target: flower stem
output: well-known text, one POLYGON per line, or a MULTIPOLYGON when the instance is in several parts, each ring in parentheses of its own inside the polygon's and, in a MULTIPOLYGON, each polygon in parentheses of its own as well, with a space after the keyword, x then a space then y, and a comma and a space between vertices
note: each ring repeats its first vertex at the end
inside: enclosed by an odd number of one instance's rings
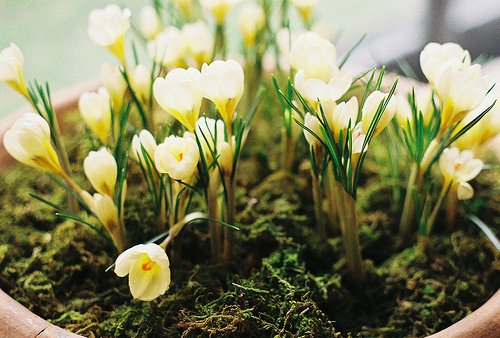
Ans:
POLYGON ((317 228, 318 233, 323 241, 326 239, 326 231, 324 221, 322 208, 323 202, 322 188, 320 182, 320 177, 316 176, 311 169, 313 201, 315 217, 317 228))
POLYGON ((452 187, 450 193, 447 197, 446 204, 446 217, 447 227, 450 232, 452 232, 455 230, 458 211, 458 199, 457 192, 455 187, 452 187))
POLYGON ((282 132, 283 137, 282 148, 282 165, 284 170, 288 172, 292 171, 295 159, 296 147, 296 142, 292 134, 287 133, 284 128, 282 132))
POLYGON ((415 200, 413 192, 415 188, 417 192, 421 189, 417 184, 419 173, 419 166, 417 163, 413 163, 407 185, 405 198, 403 208, 399 225, 400 233, 402 237, 405 242, 409 239, 414 230, 415 226, 415 200))
POLYGON ((419 247, 424 254, 427 250, 427 248, 429 241, 429 237, 436 219, 437 215, 442 204, 451 186, 451 181, 445 181, 444 183, 438 199, 430 215, 426 221, 425 226, 425 236, 419 236, 419 247))
MULTIPOLYGON (((226 187, 226 207, 225 209, 226 223, 230 224, 234 224, 235 220, 236 206, 236 181, 234 178, 228 177, 226 187)), ((232 258, 233 234, 233 230, 226 227, 224 230, 223 263, 228 264, 232 258)))

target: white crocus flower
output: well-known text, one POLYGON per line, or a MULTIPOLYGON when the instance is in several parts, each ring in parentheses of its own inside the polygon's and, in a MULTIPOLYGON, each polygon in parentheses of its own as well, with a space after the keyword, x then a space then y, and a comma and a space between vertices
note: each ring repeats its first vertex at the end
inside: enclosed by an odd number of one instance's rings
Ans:
POLYGON ((218 147, 217 146, 223 142, 225 142, 225 130, 224 123, 221 119, 216 120, 202 116, 197 120, 196 125, 196 130, 195 132, 198 139, 201 144, 203 153, 205 157, 208 161, 212 161, 212 152, 216 151, 218 147))
POLYGON ((339 103, 334 109, 333 113, 326 116, 328 120, 329 125, 337 142, 339 141, 340 135, 340 131, 343 130, 344 137, 348 128, 353 129, 356 123, 358 112, 358 99, 354 96, 348 101, 339 103))
POLYGON ((310 113, 306 113, 304 117, 304 125, 310 130, 304 129, 304 135, 308 144, 312 147, 320 147, 321 145, 320 141, 316 138, 319 137, 322 141, 324 138, 321 128, 321 124, 318 118, 310 113), (313 132, 316 136, 312 135, 313 132))
POLYGON ((84 160, 84 171, 87 177, 96 191, 103 195, 114 196, 114 190, 117 177, 117 164, 115 159, 111 153, 106 148, 102 147, 99 151, 91 151, 88 156, 84 160))
POLYGON ((194 68, 183 69, 179 68, 169 72, 165 78, 157 78, 154 83, 153 88, 154 96, 159 105, 182 124, 190 131, 194 131, 199 114, 203 96, 198 86, 198 81, 200 77, 200 72, 194 68))
MULTIPOLYGON (((366 136, 362 131, 362 124, 361 122, 356 125, 352 131, 352 146, 351 153, 353 154, 357 154, 361 153, 363 149, 362 148, 365 141, 366 136)), ((368 149, 367 145, 364 150, 365 153, 368 149)))
POLYGON ((162 30, 162 26, 160 18, 157 12, 152 6, 148 5, 142 8, 140 12, 139 21, 139 26, 141 32, 147 40, 151 40, 155 38, 162 30))
MULTIPOLYGON (((415 93, 415 102, 417 110, 417 115, 421 112, 424 119, 424 124, 427 125, 430 121, 433 115, 434 110, 434 106, 432 102, 432 89, 428 84, 423 86, 415 87, 413 89, 415 93)), ((409 100, 408 99, 408 95, 412 95, 412 91, 404 94, 399 94, 391 99, 396 102, 396 113, 395 117, 398 123, 403 129, 407 129, 409 121, 411 126, 413 123, 413 115, 409 100)), ((437 106, 440 103, 436 97, 434 99, 437 106)))
POLYGON ((118 58, 123 65, 125 65, 124 42, 125 35, 130 28, 130 21, 131 11, 127 8, 122 11, 118 5, 111 4, 102 9, 96 9, 91 12, 89 16, 89 26, 87 31, 92 41, 96 44, 106 48, 118 58))
POLYGON ((481 171, 483 167, 483 163, 480 159, 475 159, 473 153, 467 150, 460 152, 458 148, 454 147, 444 149, 439 159, 439 165, 445 180, 445 183, 455 185, 457 191, 458 199, 463 200, 472 198, 473 194, 473 189, 468 182, 476 177, 481 171))
POLYGON ((447 43, 443 44, 433 43, 428 43, 420 54, 420 63, 423 73, 432 85, 442 72, 444 67, 450 64, 454 66, 461 64, 468 66, 471 64, 471 57, 468 51, 464 50, 461 46, 455 43, 447 43))
POLYGON ((259 31, 264 27, 266 18, 264 10, 261 5, 253 2, 248 2, 243 4, 239 10, 238 17, 238 25, 243 36, 244 41, 246 46, 250 47, 254 45, 256 36, 259 31))
POLYGON ((147 244, 140 244, 128 249, 118 256, 115 265, 115 273, 120 277, 124 277, 129 274, 129 285, 132 296, 136 299, 144 301, 151 301, 164 294, 169 287, 170 283, 170 265, 168 257, 164 249, 158 245, 153 243, 147 244))
POLYGON ((291 4, 298 10, 302 18, 306 23, 310 21, 312 13, 314 8, 317 4, 318 0, 291 0, 291 4))
POLYGON ((133 70, 131 74, 130 80, 130 84, 135 94, 141 102, 146 104, 149 102, 151 89, 151 72, 142 64, 138 64, 133 70))
POLYGON ((157 35, 155 39, 148 42, 147 47, 148 55, 158 63, 165 67, 172 68, 184 66, 184 60, 187 48, 185 39, 181 31, 177 28, 173 26, 169 26, 163 31, 157 35))
POLYGON ((45 170, 60 175, 63 171, 57 154, 51 143, 51 137, 49 125, 42 117, 34 113, 27 113, 17 120, 5 134, 3 140, 4 146, 8 153, 18 161, 33 167, 45 170))
POLYGON ((291 68, 289 57, 290 59, 290 51, 292 43, 295 41, 295 34, 290 32, 289 28, 282 28, 277 31, 276 36, 276 44, 278 48, 279 54, 278 64, 279 64, 281 70, 288 72, 291 68))
POLYGON ((157 146, 157 144, 152 134, 148 130, 144 129, 139 132, 139 134, 133 136, 131 147, 131 155, 134 160, 141 163, 145 163, 144 155, 142 149, 143 147, 150 159, 154 162, 155 157, 155 153, 157 146))
POLYGON ((121 108, 123 101, 125 92, 127 88, 127 84, 118 66, 113 65, 109 63, 104 63, 101 67, 100 74, 100 81, 108 93, 110 97, 113 108, 117 111, 121 108))
POLYGON ((229 12, 240 0, 200 0, 200 4, 205 8, 209 10, 213 15, 216 21, 219 25, 223 23, 226 17, 229 12))
POLYGON ((106 143, 110 131, 112 115, 111 113, 110 98, 108 93, 104 87, 100 87, 97 92, 89 92, 85 93, 80 96, 78 105, 82 118, 92 132, 99 137, 102 142, 106 143))
POLYGON ((441 129, 445 130, 461 120, 465 115, 476 108, 484 98, 489 88, 489 81, 481 74, 481 66, 477 64, 471 66, 463 64, 457 66, 451 63, 448 63, 434 81, 434 88, 443 108, 441 112, 441 129))
POLYGON ((220 167, 222 172, 224 176, 230 177, 232 173, 233 167, 233 163, 234 153, 233 149, 229 143, 224 141, 218 144, 217 149, 218 156, 217 161, 220 167))
POLYGON ((155 152, 155 161, 156 167, 160 173, 165 173, 175 180, 187 180, 195 174, 199 158, 199 152, 197 143, 192 137, 179 137, 172 135, 167 137, 163 143, 158 146, 155 152))
POLYGON ((212 59, 214 44, 214 38, 212 33, 206 23, 200 20, 196 22, 187 24, 183 26, 182 31, 183 36, 186 44, 189 56, 193 58, 199 68, 204 63, 209 63, 212 59))
POLYGON ((324 109, 328 106, 334 106, 336 101, 342 97, 349 89, 352 83, 352 78, 349 74, 343 73, 338 73, 326 82, 320 79, 314 78, 305 79, 305 71, 301 69, 297 73, 294 79, 295 86, 302 96, 307 100, 309 104, 316 109, 318 109, 318 98, 324 109))
POLYGON ((297 71, 303 70, 305 79, 315 78, 325 81, 329 81, 338 70, 336 63, 336 50, 333 44, 329 41, 323 38, 316 33, 312 32, 307 32, 300 35, 293 43, 290 53, 290 61, 291 67, 297 71))
POLYGON ((24 78, 23 70, 24 66, 24 58, 22 53, 20 49, 13 43, 9 43, 11 44, 0 52, 0 81, 5 83, 23 96, 28 97, 29 95, 26 86, 24 78))
POLYGON ((212 101, 216 106, 228 129, 231 130, 232 123, 236 107, 242 96, 244 88, 244 74, 241 65, 237 62, 231 59, 226 61, 216 60, 209 65, 204 64, 201 71, 201 76, 199 82, 203 96, 212 101))
MULTIPOLYGON (((388 94, 383 93, 379 91, 373 91, 367 98, 363 107, 362 112, 362 130, 363 134, 366 134, 375 116, 378 109, 382 102, 388 98, 388 94)), ((391 98, 378 123, 376 127, 375 131, 373 135, 374 137, 381 133, 390 122, 394 116, 396 111, 396 104, 395 99, 391 98)))

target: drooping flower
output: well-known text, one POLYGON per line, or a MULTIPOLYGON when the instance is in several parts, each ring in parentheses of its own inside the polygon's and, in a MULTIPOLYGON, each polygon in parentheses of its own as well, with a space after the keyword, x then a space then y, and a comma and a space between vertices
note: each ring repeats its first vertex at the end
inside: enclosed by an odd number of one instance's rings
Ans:
POLYGON ((318 1, 319 0, 291 0, 291 4, 298 10, 304 22, 308 23, 310 21, 313 10, 316 5, 318 1))
POLYGON ((162 30, 162 26, 161 21, 155 9, 152 6, 148 5, 142 8, 140 12, 139 21, 139 26, 142 33, 146 39, 151 40, 155 38, 162 30))
POLYGON ((201 5, 210 11, 213 15, 215 19, 218 24, 222 24, 230 10, 241 0, 200 0, 201 5))
POLYGON ((117 111, 121 108, 123 101, 125 92, 127 88, 127 84, 120 70, 117 66, 107 63, 103 63, 101 67, 100 74, 100 81, 108 93, 110 97, 113 108, 117 111))
POLYGON ((129 274, 129 285, 132 296, 136 299, 144 301, 151 301, 164 294, 169 287, 170 283, 170 269, 168 256, 163 248, 158 245, 153 243, 147 244, 140 244, 126 250, 117 259, 115 265, 115 273, 120 277, 124 277, 129 274))
POLYGON ((154 96, 159 105, 182 124, 190 131, 194 130, 199 113, 203 96, 198 86, 198 80, 200 77, 200 72, 194 68, 183 69, 179 68, 169 72, 165 78, 157 78, 154 83, 153 88, 154 96))
POLYGON ((248 2, 243 4, 239 10, 238 17, 238 25, 243 36, 244 41, 246 46, 250 47, 254 45, 257 34, 260 30, 264 27, 266 18, 264 10, 261 5, 253 2, 248 2))
POLYGON ((48 171, 60 175, 63 171, 57 154, 51 143, 51 137, 50 128, 47 122, 40 115, 33 113, 27 113, 17 120, 5 134, 3 140, 5 148, 10 155, 20 162, 30 166, 48 171))
POLYGON ((157 144, 152 134, 148 130, 144 129, 139 132, 139 134, 134 136, 132 140, 131 151, 131 155, 133 159, 141 163, 145 163, 144 155, 142 149, 143 147, 150 159, 154 162, 155 157, 155 153, 157 146, 157 144))
POLYGON ((118 58, 123 65, 125 65, 124 42, 125 35, 130 28, 130 21, 131 11, 127 8, 121 11, 120 7, 114 4, 110 4, 103 9, 96 9, 91 12, 89 16, 89 26, 87 32, 93 42, 100 46, 108 48, 109 51, 118 58))
POLYGON ((467 182, 475 178, 481 171, 483 167, 483 163, 480 159, 475 159, 473 153, 467 150, 460 152, 458 148, 454 147, 444 149, 439 159, 439 166, 446 182, 456 186, 457 190, 458 199, 463 200, 472 198, 474 192, 472 186, 467 182))
POLYGON ((81 95, 79 99, 79 104, 78 104, 81 115, 84 121, 92 132, 104 143, 106 143, 110 132, 112 115, 111 111, 109 95, 105 88, 101 87, 97 92, 88 92, 81 95))
POLYGON ((28 97, 28 93, 24 79, 24 75, 23 71, 24 65, 24 58, 22 53, 18 47, 13 43, 9 43, 11 44, 0 52, 0 81, 5 83, 23 96, 28 97))
POLYGON ((242 96, 244 88, 244 74, 241 65, 235 61, 230 59, 226 61, 216 60, 209 65, 204 64, 201 71, 201 76, 199 82, 203 96, 212 101, 216 106, 222 118, 228 129, 231 128, 236 107, 242 96))
POLYGON ((106 148, 102 147, 99 151, 91 151, 88 156, 84 160, 84 171, 95 190, 101 194, 113 197, 115 185, 117 178, 117 164, 115 159, 111 153, 106 148))
POLYGON ((188 50, 187 54, 191 57, 196 61, 197 67, 201 67, 201 64, 210 62, 212 60, 214 44, 214 38, 212 33, 208 27, 206 23, 200 20, 195 22, 184 25, 182 29, 182 33, 188 50))
POLYGON ((199 152, 197 143, 193 138, 187 137, 178 137, 174 135, 170 135, 163 143, 158 146, 155 152, 155 161, 156 167, 160 173, 165 173, 175 180, 186 180, 192 177, 196 171, 199 158, 199 152))
POLYGON ((177 28, 173 26, 170 26, 157 35, 155 39, 148 42, 147 47, 148 55, 158 63, 165 67, 172 68, 181 67, 185 65, 184 60, 187 48, 185 39, 181 31, 177 28))
POLYGON ((290 53, 290 61, 291 67, 297 71, 302 70, 304 71, 304 78, 307 79, 313 78, 322 80, 325 82, 329 81, 338 70, 336 63, 336 50, 334 45, 329 41, 323 38, 316 33, 312 32, 307 32, 300 35, 293 43, 290 53))

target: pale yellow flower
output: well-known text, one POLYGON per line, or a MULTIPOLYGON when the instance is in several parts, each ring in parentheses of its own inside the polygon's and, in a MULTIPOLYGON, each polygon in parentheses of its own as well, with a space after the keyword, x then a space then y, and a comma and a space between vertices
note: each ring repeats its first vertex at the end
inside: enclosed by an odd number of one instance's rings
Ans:
POLYGON ((33 167, 45 170, 60 175, 63 171, 57 154, 51 143, 51 135, 48 123, 40 116, 34 113, 27 113, 17 120, 5 134, 3 140, 4 146, 8 153, 18 161, 33 167))
POLYGON ((106 148, 102 147, 99 151, 91 151, 88 156, 84 160, 84 171, 95 190, 101 194, 113 197, 115 185, 117 178, 117 164, 115 159, 111 153, 106 148))
POLYGON ((170 283, 170 269, 168 256, 163 248, 158 245, 153 243, 147 244, 140 244, 126 250, 118 257, 115 263, 115 272, 119 277, 123 277, 129 274, 129 285, 132 296, 136 299, 144 301, 151 301, 164 294, 169 287, 170 283))
POLYGON ((308 144, 312 147, 320 147, 321 143, 317 138, 318 136, 320 140, 324 140, 324 138, 319 119, 315 116, 307 112, 304 118, 304 125, 310 130, 304 129, 304 135, 308 144), (316 136, 312 135, 313 132, 316 136))
POLYGON ((158 146, 155 152, 155 161, 156 167, 160 173, 165 173, 175 180, 187 180, 195 174, 199 158, 200 160, 198 146, 195 140, 189 137, 179 137, 172 135, 167 137, 163 143, 158 146))
POLYGON ((444 149, 439 159, 439 166, 446 182, 457 186, 457 190, 458 198, 462 200, 472 198, 474 193, 473 189, 468 182, 476 177, 481 171, 483 167, 483 163, 480 159, 475 159, 473 153, 467 150, 460 152, 458 148, 454 147, 444 149))
POLYGON ((139 132, 139 134, 134 136, 132 140, 131 151, 131 155, 133 159, 141 163, 145 163, 144 155, 142 149, 143 147, 146 152, 153 162, 155 158, 155 153, 157 146, 157 144, 152 134, 148 130, 144 129, 139 132))
POLYGON ((104 143, 106 143, 110 132, 112 116, 110 98, 108 93, 105 88, 101 87, 97 92, 89 92, 85 93, 80 96, 78 105, 82 118, 92 132, 104 143))
POLYGON ((225 130, 224 123, 221 119, 216 120, 202 116, 197 120, 196 125, 196 129, 195 133, 201 145, 202 150, 205 158, 210 163, 213 157, 211 153, 217 150, 217 146, 225 141, 225 130))
POLYGON ((471 57, 468 51, 464 50, 461 46, 455 43, 451 43, 439 44, 434 42, 427 44, 420 54, 420 64, 423 72, 430 84, 434 84, 435 80, 438 78, 445 67, 450 64, 454 66, 462 64, 469 66, 471 63, 471 57))
MULTIPOLYGON (((414 87, 415 97, 415 102, 417 110, 417 115, 421 112, 424 119, 424 124, 428 125, 432 118, 434 111, 434 107, 432 101, 432 88, 428 85, 414 87)), ((407 129, 409 121, 411 126, 413 123, 413 113, 407 96, 412 94, 411 90, 409 93, 394 95, 393 99, 396 103, 396 112, 395 117, 398 123, 403 129, 407 129)), ((437 107, 439 105, 439 101, 437 97, 434 98, 437 107)))
POLYGON ((185 38, 180 30, 173 26, 169 26, 155 37, 155 39, 148 42, 147 47, 148 55, 158 63, 165 67, 174 68, 184 66, 184 59, 186 55, 187 49, 185 38))
POLYGON ((200 68, 203 63, 207 63, 212 60, 214 44, 214 38, 212 33, 206 23, 200 20, 195 22, 184 25, 182 29, 182 33, 188 50, 187 54, 196 62, 196 66, 200 68))
POLYGON ((291 4, 298 10, 302 18, 306 23, 310 21, 314 8, 317 4, 318 0, 290 0, 291 4))
POLYGON ((355 126, 359 108, 357 99, 354 95, 350 100, 346 102, 342 102, 337 105, 332 113, 326 115, 329 125, 337 142, 339 141, 340 131, 343 130, 343 135, 345 135, 348 128, 353 129, 355 126))
POLYGON ((0 81, 5 83, 16 91, 27 98, 29 97, 27 89, 24 78, 23 70, 24 66, 24 58, 22 53, 18 47, 13 43, 9 43, 11 44, 0 52, 0 81))
POLYGON ((153 88, 154 96, 159 105, 182 124, 190 131, 194 131, 199 114, 203 96, 198 86, 198 81, 200 74, 198 70, 194 68, 185 69, 179 68, 170 71, 165 78, 157 78, 154 83, 153 88))
POLYGON ((242 34, 245 45, 249 47, 253 46, 255 42, 256 37, 258 33, 264 26, 266 21, 264 10, 261 5, 254 2, 246 2, 240 7, 238 15, 238 25, 242 34))
POLYGON ((104 63, 101 67, 100 74, 100 81, 108 93, 110 97, 112 105, 115 111, 119 111, 123 103, 124 97, 125 92, 127 88, 127 84, 118 66, 113 65, 108 63, 104 63))
POLYGON ((143 64, 138 64, 133 70, 130 75, 130 84, 135 94, 142 103, 147 104, 149 101, 151 89, 151 72, 143 64))
POLYGON ((211 12, 215 19, 218 24, 222 24, 230 10, 241 0, 200 0, 200 4, 211 12))
POLYGON ((148 5, 142 8, 140 12, 139 21, 139 26, 142 33, 146 39, 151 40, 155 38, 162 30, 162 26, 161 21, 155 9, 152 6, 148 5))
MULTIPOLYGON (((362 112, 362 123, 363 125, 362 130, 363 134, 366 134, 373 120, 380 105, 383 101, 387 100, 388 94, 383 93, 379 91, 373 91, 367 98, 363 107, 362 112)), ((394 116, 396 111, 396 102, 391 98, 386 108, 381 117, 373 135, 374 137, 381 133, 390 122, 394 116)))
POLYGON ((130 21, 131 11, 127 8, 122 11, 118 5, 111 4, 102 9, 96 9, 91 12, 89 16, 89 26, 87 32, 93 42, 100 46, 108 48, 109 51, 118 58, 123 65, 125 65, 124 42, 125 35, 130 28, 130 21))
POLYGON ((228 129, 231 128, 235 110, 242 96, 244 88, 244 74, 241 65, 235 61, 230 59, 226 61, 216 60, 209 65, 204 64, 201 71, 201 76, 199 82, 203 96, 212 101, 216 106, 228 129))

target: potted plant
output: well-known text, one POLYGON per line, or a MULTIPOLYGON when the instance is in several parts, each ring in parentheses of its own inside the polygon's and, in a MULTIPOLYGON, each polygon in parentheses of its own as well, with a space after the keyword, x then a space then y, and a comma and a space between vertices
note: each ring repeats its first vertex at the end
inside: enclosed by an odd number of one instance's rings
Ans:
MULTIPOLYGON (((22 52, 13 44, 0 54, 0 79, 26 98, 33 110, 2 130, 4 150, 24 165, 11 166, 2 173, 2 244, 0 248, 1 288, 51 324, 44 321, 2 293, 0 333, 6 336, 62 336, 56 325, 83 336, 345 336, 350 333, 366 336, 424 336, 447 328, 436 337, 496 336, 500 330, 496 235, 486 224, 495 219, 495 197, 491 187, 499 178, 483 151, 485 142, 495 134, 496 93, 467 52, 455 44, 428 44, 420 57, 429 85, 398 86, 407 80, 388 80, 383 67, 356 74, 346 68, 347 57, 337 63, 335 45, 311 30, 293 38, 287 23, 288 2, 284 0, 278 27, 269 18, 276 4, 266 1, 238 6, 245 62, 240 63, 228 57, 225 19, 233 1, 200 1, 201 8, 188 1, 158 2, 140 12, 140 31, 152 61, 132 59, 125 53, 131 13, 114 5, 90 13, 89 37, 114 55, 119 65, 103 65, 100 86, 65 95, 60 104, 52 96, 48 85, 24 81, 22 52), (213 14, 213 31, 200 19, 200 10, 213 14), (480 226, 487 236, 467 222, 464 215, 480 226), (475 194, 468 206, 458 201, 475 194), (492 296, 488 303, 460 321, 492 296), (397 226, 402 212, 401 232, 397 226)), ((291 0, 307 28, 312 27, 311 5, 291 0)))

